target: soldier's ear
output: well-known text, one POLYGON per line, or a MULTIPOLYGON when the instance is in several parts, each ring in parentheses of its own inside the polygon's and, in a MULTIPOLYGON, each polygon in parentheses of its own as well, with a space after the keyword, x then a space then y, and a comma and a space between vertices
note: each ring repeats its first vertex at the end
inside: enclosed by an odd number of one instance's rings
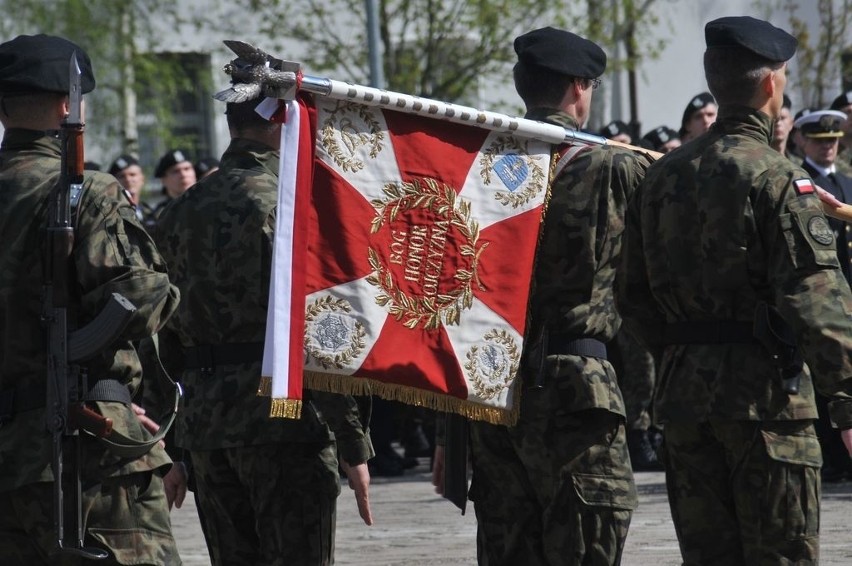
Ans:
POLYGON ((61 118, 64 120, 69 116, 70 112, 70 100, 68 95, 64 95, 61 100, 61 118))
POLYGON ((779 71, 773 70, 768 73, 761 81, 761 88, 766 96, 771 99, 775 97, 776 90, 778 87, 776 80, 776 76, 779 71))

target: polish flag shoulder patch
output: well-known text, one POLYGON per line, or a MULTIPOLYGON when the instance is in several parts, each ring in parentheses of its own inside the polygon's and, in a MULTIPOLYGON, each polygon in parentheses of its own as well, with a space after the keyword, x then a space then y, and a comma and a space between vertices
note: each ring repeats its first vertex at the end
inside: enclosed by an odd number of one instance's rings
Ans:
POLYGON ((798 195, 813 194, 815 191, 815 187, 811 179, 807 178, 804 178, 793 181, 794 187, 798 195))

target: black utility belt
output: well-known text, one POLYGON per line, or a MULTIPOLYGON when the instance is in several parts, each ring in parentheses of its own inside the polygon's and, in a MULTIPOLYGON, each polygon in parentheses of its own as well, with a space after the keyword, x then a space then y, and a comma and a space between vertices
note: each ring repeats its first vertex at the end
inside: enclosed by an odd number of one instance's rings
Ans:
POLYGON ((244 343, 207 344, 184 349, 184 369, 212 369, 218 366, 257 362, 263 360, 264 342, 246 342, 244 343))
POLYGON ((663 332, 662 344, 667 345, 694 344, 717 344, 748 343, 757 342, 754 333, 754 322, 734 321, 689 321, 670 323, 666 325, 663 332))
POLYGON ((548 355, 571 355, 591 357, 605 360, 608 359, 606 344, 596 339, 591 338, 569 339, 561 339, 557 336, 551 335, 548 337, 547 352, 548 355))

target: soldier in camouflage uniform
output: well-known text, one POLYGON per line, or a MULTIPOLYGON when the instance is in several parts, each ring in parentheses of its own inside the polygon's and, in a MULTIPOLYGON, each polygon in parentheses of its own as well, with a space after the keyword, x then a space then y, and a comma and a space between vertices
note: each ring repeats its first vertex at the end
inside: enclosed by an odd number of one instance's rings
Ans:
POLYGON ((338 456, 355 492, 363 519, 370 525, 367 460, 374 454, 354 397, 306 391, 300 419, 270 418, 270 397, 258 395, 267 313, 277 197, 281 125, 263 119, 254 111, 260 100, 228 104, 226 111, 232 140, 221 159, 220 168, 173 201, 161 214, 156 235, 174 281, 187 297, 167 327, 174 339, 161 341, 182 347, 185 367, 182 376, 185 394, 177 425, 176 443, 189 450, 207 545, 214 565, 325 565, 333 562, 336 499, 339 495, 338 456))
MULTIPOLYGON (((618 564, 637 497, 626 444, 624 406, 612 365, 607 360, 605 343, 613 338, 621 322, 613 301, 613 284, 628 197, 640 180, 648 163, 627 150, 567 144, 558 148, 550 197, 538 251, 531 304, 530 342, 523 376, 519 422, 511 427, 471 422, 471 458, 473 470, 470 498, 474 503, 478 524, 479 562, 491 566, 527 565, 618 564)), ((593 89, 606 64, 606 55, 596 44, 563 30, 543 27, 516 38, 515 47, 519 60, 514 71, 516 88, 529 109, 526 117, 578 130, 587 117, 593 89)))
POLYGON ((670 504, 684 564, 817 564, 818 550, 821 451, 814 430, 814 385, 832 398, 830 412, 849 450, 852 442, 852 297, 837 263, 834 237, 822 212, 811 178, 768 145, 782 102, 787 61, 794 55, 797 43, 794 37, 766 22, 746 17, 729 17, 707 23, 704 62, 708 85, 720 104, 719 118, 709 132, 654 163, 630 203, 618 296, 620 311, 632 328, 655 349, 659 361, 654 410, 656 418, 665 423, 664 458, 670 504), (775 332, 766 332, 769 321, 775 332))
MULTIPOLYGON (((41 319, 43 274, 46 268, 46 209, 51 190, 59 181, 61 148, 57 133, 68 110, 69 62, 75 51, 82 71, 82 92, 90 92, 95 85, 90 61, 81 48, 62 38, 39 35, 19 37, 0 45, 0 119, 5 129, 0 155, 0 231, 4 247, 0 260, 0 463, 0 551, 4 564, 81 564, 80 559, 47 555, 55 549, 53 506, 52 437, 45 427, 45 387, 47 371, 46 331, 41 319)), ((91 320, 117 291, 138 307, 120 338, 85 364, 90 386, 94 380, 126 394, 127 402, 99 400, 87 404, 114 422, 114 432, 141 443, 151 438, 130 406, 129 397, 140 385, 141 366, 132 342, 154 334, 171 314, 179 301, 176 288, 170 285, 163 261, 115 179, 103 173, 85 171, 84 192, 76 208, 74 246, 71 253, 72 287, 70 291, 69 319, 73 328, 91 320)), ((110 556, 98 564, 180 565, 171 530, 163 477, 171 462, 159 445, 139 457, 118 456, 89 434, 81 434, 85 544, 107 550, 110 556)), ((73 512, 71 500, 65 500, 66 511, 73 512)))

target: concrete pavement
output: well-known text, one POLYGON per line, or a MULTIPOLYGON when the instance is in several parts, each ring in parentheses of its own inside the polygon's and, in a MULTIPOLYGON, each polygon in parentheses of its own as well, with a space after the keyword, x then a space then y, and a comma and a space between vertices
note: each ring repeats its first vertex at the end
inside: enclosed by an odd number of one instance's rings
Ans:
MULTIPOLYGON (((422 458, 420 465, 399 478, 374 478, 371 487, 371 497, 374 525, 368 528, 359 520, 353 494, 345 484, 338 505, 336 564, 340 566, 468 566, 476 564, 475 520, 471 503, 465 517, 450 503, 435 494, 429 481, 428 460, 422 458)), ((663 472, 647 472, 636 474, 641 503, 633 517, 622 566, 674 566, 680 564, 680 556, 667 502, 663 472)), ((852 532, 846 524, 852 511, 852 482, 824 485, 821 522, 821 565, 826 566, 847 566, 852 563, 852 532)), ((210 564, 193 504, 190 496, 182 509, 174 511, 172 515, 174 530, 185 566, 201 566, 210 564)))

